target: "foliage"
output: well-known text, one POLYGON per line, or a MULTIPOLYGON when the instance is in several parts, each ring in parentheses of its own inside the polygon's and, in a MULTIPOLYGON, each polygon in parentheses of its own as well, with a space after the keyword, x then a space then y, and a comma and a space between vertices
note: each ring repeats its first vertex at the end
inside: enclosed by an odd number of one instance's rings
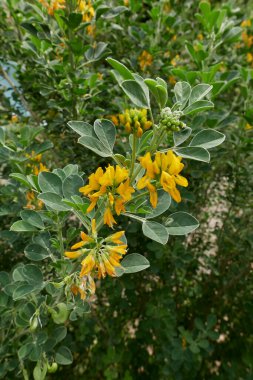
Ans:
POLYGON ((55 378, 108 379, 222 379, 252 379, 252 334, 251 323, 252 306, 252 212, 252 138, 253 112, 252 105, 253 55, 252 11, 250 4, 200 1, 133 1, 111 2, 76 0, 4 0, 0 7, 1 41, 0 73, 3 85, 0 112, 1 224, 0 240, 1 250, 1 354, 0 378, 48 379, 55 378))

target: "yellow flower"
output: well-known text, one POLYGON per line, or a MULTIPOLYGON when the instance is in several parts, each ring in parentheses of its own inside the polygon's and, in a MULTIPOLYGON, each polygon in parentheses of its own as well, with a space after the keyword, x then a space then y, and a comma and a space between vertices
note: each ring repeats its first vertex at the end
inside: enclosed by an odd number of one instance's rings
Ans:
POLYGON ((75 283, 72 284, 70 288, 71 292, 76 296, 79 294, 81 299, 84 300, 86 299, 88 295, 90 296, 94 294, 95 294, 96 288, 95 282, 92 276, 91 275, 87 275, 85 276, 84 276, 80 279, 75 279, 75 283))
POLYGON ((253 54, 248 52, 247 55, 247 62, 249 63, 253 62, 253 54))
POLYGON ((42 164, 40 161, 39 166, 34 166, 33 168, 33 172, 36 176, 37 175, 41 172, 46 171, 48 172, 49 171, 47 167, 43 164, 42 164))
POLYGON ((163 190, 169 193, 173 199, 177 202, 181 202, 181 196, 179 191, 176 186, 178 185, 180 186, 187 187, 188 183, 187 179, 183 177, 179 174, 183 169, 184 165, 181 161, 181 157, 177 157, 172 151, 168 151, 167 154, 158 152, 155 154, 155 158, 153 161, 149 152, 143 157, 139 158, 141 165, 146 171, 145 175, 139 180, 136 187, 140 190, 146 187, 149 191, 150 195, 150 203, 154 209, 157 205, 158 200, 157 191, 157 187, 161 186, 163 190))
POLYGON ((78 6, 78 10, 82 13, 83 17, 83 22, 90 22, 93 18, 95 14, 95 11, 90 0, 87 1, 83 0, 79 0, 78 6))
POLYGON ((79 191, 90 198, 91 203, 87 210, 88 213, 93 210, 96 206, 99 198, 103 198, 105 202, 104 223, 111 227, 116 223, 116 222, 113 216, 114 211, 118 216, 123 210, 125 212, 124 203, 130 200, 132 196, 131 194, 135 191, 130 185, 129 174, 129 170, 121 167, 117 165, 116 167, 109 165, 104 172, 102 168, 98 168, 96 172, 91 174, 88 178, 90 183, 80 188, 79 191))
POLYGON ((246 130, 249 130, 253 129, 253 126, 248 123, 247 123, 245 127, 246 130))
POLYGON ((171 61, 171 63, 174 67, 177 66, 180 60, 180 56, 177 54, 171 61))
POLYGON ((143 134, 143 130, 145 131, 151 128, 152 124, 152 123, 147 117, 147 110, 145 109, 126 109, 123 113, 118 115, 119 119, 119 123, 124 126, 127 133, 132 133, 139 137, 143 134))
POLYGON ((64 9, 65 7, 65 0, 48 0, 50 1, 43 0, 39 0, 40 3, 46 8, 49 15, 53 16, 55 11, 60 9, 64 9))
POLYGON ((251 27, 251 20, 249 19, 245 19, 247 20, 243 20, 241 24, 241 27, 244 28, 251 27))
POLYGON ((33 191, 29 191, 26 193, 26 197, 27 203, 25 207, 29 209, 38 209, 38 210, 43 208, 43 202, 35 197, 35 195, 33 191))
POLYGON ((197 38, 200 42, 201 41, 204 39, 203 34, 199 33, 197 36, 197 38))
POLYGON ((114 226, 112 225, 117 223, 114 218, 110 207, 107 207, 104 213, 104 224, 106 224, 110 227, 112 227, 114 226))
MULTIPOLYGON (((87 34, 92 37, 95 37, 96 27, 95 25, 88 25, 86 28, 87 34)), ((102 79, 100 76, 99 79, 102 79)), ((100 75, 102 75, 101 73, 100 75)))
POLYGON ((11 118, 11 122, 13 123, 17 123, 18 121, 18 116, 15 114, 13 114, 11 118))
MULTIPOLYGON (((105 238, 98 238, 97 235, 95 223, 95 218, 92 221, 92 235, 90 236, 82 232, 81 235, 82 241, 75 244, 71 247, 71 250, 77 249, 77 251, 66 251, 64 255, 70 259, 77 259, 85 254, 86 256, 81 262, 80 279, 87 281, 87 276, 91 276, 93 281, 93 276, 97 276, 99 278, 107 276, 105 275, 116 276, 115 268, 121 266, 120 261, 127 251, 127 246, 120 238, 124 238, 124 231, 117 232, 105 238), (86 248, 82 248, 85 244, 86 248)), ((80 293, 80 288, 73 287, 73 290, 76 294, 80 293)), ((84 297, 86 293, 82 293, 80 297, 84 297)))
POLYGON ((145 50, 140 54, 140 56, 138 58, 139 64, 142 71, 146 70, 147 67, 151 66, 153 62, 153 58, 151 54, 145 50))
POLYGON ((253 36, 251 35, 249 36, 246 31, 243 31, 242 34, 242 39, 244 43, 246 46, 246 47, 250 48, 253 44, 253 36))
POLYGON ((176 80, 174 76, 170 75, 168 79, 169 83, 174 86, 176 84, 176 80))

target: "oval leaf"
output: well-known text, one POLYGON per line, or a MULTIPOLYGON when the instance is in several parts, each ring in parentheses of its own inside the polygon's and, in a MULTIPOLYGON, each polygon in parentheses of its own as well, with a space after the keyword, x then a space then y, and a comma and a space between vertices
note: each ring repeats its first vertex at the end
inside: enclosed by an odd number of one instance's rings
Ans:
POLYGON ((149 103, 149 99, 147 98, 145 93, 140 84, 134 80, 127 80, 122 82, 121 86, 126 94, 130 99, 133 103, 139 107, 147 109, 150 107, 149 103))
POLYGON ((195 230, 199 225, 199 224, 198 220, 191 215, 185 212, 177 212, 171 215, 170 215, 166 223, 168 233, 172 235, 185 235, 195 230))
POLYGON ((167 243, 169 236, 166 227, 159 223, 155 222, 153 222, 145 221, 142 226, 142 230, 145 236, 146 236, 155 241, 164 245, 167 243))
POLYGON ((40 174, 39 172, 38 181, 39 185, 42 192, 49 192, 61 195, 62 193, 62 182, 60 178, 56 174, 48 172, 41 172, 40 174))
POLYGON ((54 193, 48 192, 47 193, 43 193, 38 196, 38 199, 42 200, 43 202, 44 203, 51 208, 56 211, 67 211, 71 208, 62 202, 62 198, 58 195, 54 193))
POLYGON ((41 217, 36 211, 32 210, 25 210, 20 212, 20 215, 23 220, 24 221, 38 228, 42 229, 44 228, 44 224, 42 219, 41 217))
POLYGON ((72 354, 68 347, 64 346, 61 346, 56 353, 55 359, 58 364, 64 365, 68 365, 72 363, 73 359, 72 354))
POLYGON ((208 149, 215 147, 221 144, 222 144, 226 137, 224 134, 219 132, 215 130, 205 129, 196 134, 193 138, 190 144, 190 146, 199 146, 208 149))
POLYGON ((30 243, 27 247, 26 247, 24 251, 27 258, 34 261, 39 261, 44 259, 48 257, 50 254, 47 250, 47 249, 37 244, 30 243))
POLYGON ((149 261, 142 255, 141 255, 137 253, 133 253, 128 255, 121 261, 121 265, 122 265, 124 269, 124 273, 130 274, 131 273, 135 273, 143 270, 148 268, 150 265, 149 261))
POLYGON ((28 223, 24 221, 16 221, 18 222, 14 222, 10 228, 11 231, 22 232, 33 232, 38 231, 37 228, 28 223))
POLYGON ((101 142, 108 150, 112 152, 115 142, 116 134, 116 130, 114 125, 110 120, 104 119, 100 119, 102 120, 97 119, 94 123, 94 130, 97 136, 101 142))
POLYGON ((173 150, 180 156, 191 159, 199 161, 208 162, 206 163, 210 162, 210 155, 208 151, 204 148, 200 147, 184 147, 180 148, 177 148, 173 150))

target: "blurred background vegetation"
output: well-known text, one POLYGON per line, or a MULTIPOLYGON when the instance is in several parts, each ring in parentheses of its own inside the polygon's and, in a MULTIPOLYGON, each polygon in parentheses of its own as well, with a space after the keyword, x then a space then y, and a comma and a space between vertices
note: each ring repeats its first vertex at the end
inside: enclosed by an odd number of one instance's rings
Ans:
MULTIPOLYGON (((66 8, 50 11, 49 1, 2 0, 0 7, 0 72, 1 90, 0 119, 7 132, 7 143, 0 147, 0 202, 1 230, 0 234, 1 268, 7 271, 23 259, 24 237, 8 230, 19 211, 35 201, 22 192, 17 183, 9 178, 9 174, 18 168, 30 172, 35 164, 26 156, 33 151, 42 155, 41 163, 51 169, 76 162, 88 174, 98 166, 98 158, 76 143, 76 136, 67 127, 67 122, 72 119, 93 122, 96 117, 112 117, 130 107, 112 78, 105 57, 112 56, 143 76, 162 77, 172 91, 176 81, 183 80, 193 85, 203 82, 212 84, 214 109, 195 117, 191 115, 185 122, 195 130, 202 128, 215 128, 226 134, 226 141, 214 154, 210 165, 197 162, 187 163, 186 173, 191 187, 184 194, 184 200, 177 210, 189 210, 200 222, 200 228, 186 237, 170 237, 168 244, 164 246, 144 238, 137 223, 129 226, 122 220, 121 224, 128 236, 130 250, 147 255, 152 266, 144 272, 117 279, 107 279, 100 284, 90 313, 74 322, 68 322, 67 346, 71 348, 74 358, 73 365, 59 368, 51 379, 130 380, 141 379, 178 380, 193 379, 248 380, 253 379, 253 300, 252 168, 253 90, 253 1, 212 1, 212 11, 224 11, 227 29, 220 34, 216 23, 219 14, 213 13, 206 18, 199 1, 190 0, 176 1, 75 1, 57 2, 66 8)), ((15 374, 18 362, 16 355, 18 341, 14 339, 6 342, 4 332, 2 338, 0 378, 11 379, 22 377, 20 373, 15 374)), ((118 145, 118 153, 122 152, 125 146, 118 145)), ((100 158, 100 164, 105 165, 107 160, 100 158)))

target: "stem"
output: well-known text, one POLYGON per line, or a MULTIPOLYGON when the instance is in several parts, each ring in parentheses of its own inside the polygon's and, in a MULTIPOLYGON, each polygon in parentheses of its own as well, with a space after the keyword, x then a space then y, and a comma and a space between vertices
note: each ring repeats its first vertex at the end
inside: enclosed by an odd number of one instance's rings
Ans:
POLYGON ((73 210, 74 213, 82 223, 88 232, 89 232, 90 228, 87 222, 81 212, 75 210, 74 212, 73 210))
POLYGON ((132 177, 134 170, 135 161, 136 157, 136 141, 137 141, 135 133, 133 135, 132 155, 131 165, 130 172, 130 178, 132 177))
MULTIPOLYGON (((77 112, 76 108, 77 98, 75 93, 75 84, 74 82, 75 78, 75 74, 76 70, 73 52, 70 43, 73 38, 73 34, 71 28, 68 28, 68 39, 69 57, 70 67, 71 69, 69 77, 71 81, 72 109, 72 116, 75 120, 77 117, 77 112)), ((68 2, 68 12, 69 14, 73 11, 72 7, 73 8, 72 2, 68 2)))
POLYGON ((112 157, 116 163, 120 166, 122 165, 118 159, 114 154, 112 157))
POLYGON ((61 258, 65 257, 64 256, 64 246, 62 232, 62 226, 59 220, 59 215, 57 218, 57 233, 60 245, 60 248, 61 258))
POLYGON ((12 80, 2 66, 0 68, 0 73, 9 84, 12 88, 14 92, 18 95, 23 106, 26 110, 28 112, 29 112, 36 122, 37 123, 39 124, 39 120, 37 116, 32 110, 25 99, 22 93, 16 86, 12 80))
POLYGON ((131 202, 135 201, 140 198, 144 196, 144 195, 148 195, 149 193, 149 191, 144 191, 146 192, 143 192, 140 194, 132 198, 130 201, 126 202, 126 205, 131 202))

